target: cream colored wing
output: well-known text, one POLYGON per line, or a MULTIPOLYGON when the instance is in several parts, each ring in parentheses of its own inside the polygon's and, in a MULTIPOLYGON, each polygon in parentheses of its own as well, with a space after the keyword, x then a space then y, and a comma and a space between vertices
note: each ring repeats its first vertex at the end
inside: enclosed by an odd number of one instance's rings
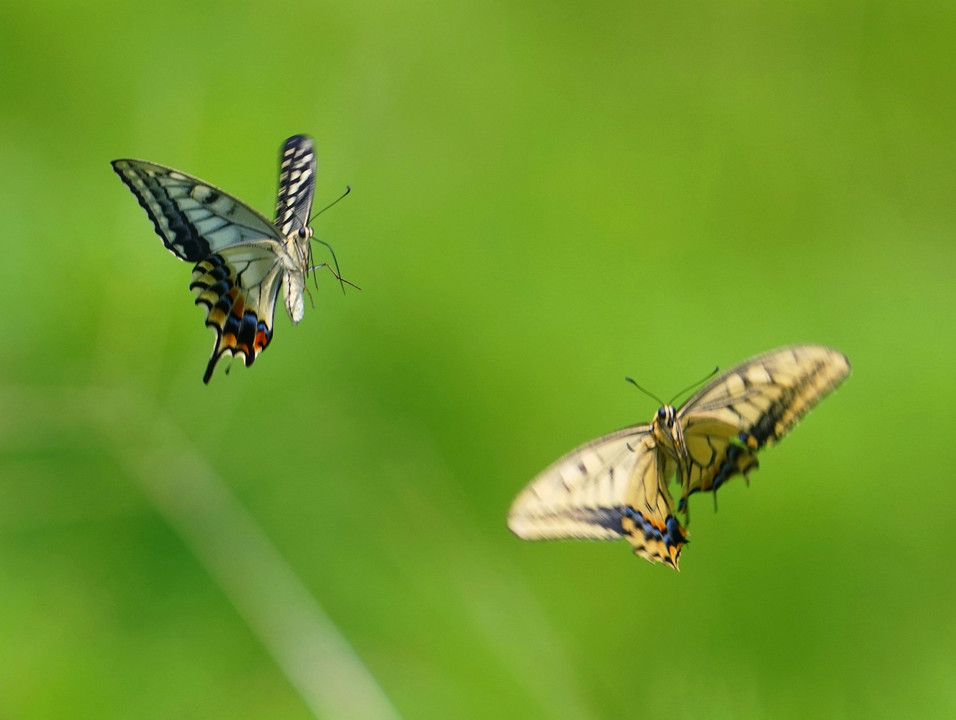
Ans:
POLYGON ((275 224, 283 238, 307 227, 312 206, 315 183, 316 163, 313 140, 308 136, 294 135, 286 140, 280 153, 280 171, 275 224))
POLYGON ((272 243, 279 252, 283 238, 273 224, 256 211, 238 199, 222 190, 193 176, 160 164, 134 159, 120 159, 112 162, 113 169, 133 193, 152 221, 156 231, 168 249, 181 259, 194 263, 228 247, 244 243, 272 243))
POLYGON ((272 338, 276 297, 284 274, 276 256, 270 247, 248 244, 227 248, 206 258, 194 266, 191 287, 196 296, 195 303, 206 307, 206 325, 214 330, 216 336, 212 353, 202 381, 208 384, 217 363, 224 355, 241 356, 247 366, 251 366, 261 351, 267 347, 272 338))
POLYGON ((680 550, 687 539, 674 514, 673 503, 665 483, 665 468, 660 466, 656 447, 649 426, 643 425, 617 431, 573 450, 546 469, 521 492, 512 505, 508 520, 509 527, 518 537, 528 540, 567 538, 606 540, 626 537, 634 547, 635 553, 651 561, 664 562, 676 568, 680 550))
POLYGON ((723 373, 688 400, 678 413, 691 461, 686 475, 679 508, 685 509, 688 496, 694 492, 715 490, 738 473, 745 475, 757 467, 756 453, 766 445, 775 443, 813 407, 837 387, 850 373, 850 364, 845 355, 828 347, 817 345, 797 345, 776 350, 751 358, 723 373))

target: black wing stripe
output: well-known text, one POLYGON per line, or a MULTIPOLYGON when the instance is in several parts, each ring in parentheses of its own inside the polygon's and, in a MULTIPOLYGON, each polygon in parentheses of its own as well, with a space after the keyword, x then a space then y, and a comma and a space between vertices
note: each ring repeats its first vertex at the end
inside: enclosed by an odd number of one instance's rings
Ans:
POLYGON ((162 184, 155 173, 137 172, 130 163, 124 160, 116 160, 111 163, 113 169, 134 194, 154 225, 156 232, 162 239, 168 249, 182 259, 191 262, 196 262, 210 254, 210 246, 197 228, 181 210, 176 200, 162 184))

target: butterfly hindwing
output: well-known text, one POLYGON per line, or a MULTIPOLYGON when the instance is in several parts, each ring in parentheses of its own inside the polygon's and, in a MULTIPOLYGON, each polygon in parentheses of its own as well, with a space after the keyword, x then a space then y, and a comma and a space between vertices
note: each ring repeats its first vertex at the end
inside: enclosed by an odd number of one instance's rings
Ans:
POLYGON ((605 539, 628 538, 637 554, 651 561, 661 561, 675 566, 686 537, 673 512, 673 502, 665 484, 661 482, 663 471, 653 450, 649 426, 638 426, 618 431, 575 449, 546 469, 521 492, 512 505, 508 520, 509 528, 518 536, 527 540, 562 538, 605 539))
POLYGON ((273 256, 268 250, 251 245, 228 248, 197 263, 193 270, 193 280, 190 287, 196 295, 196 304, 203 305, 207 312, 206 323, 216 334, 212 353, 203 378, 203 383, 208 383, 219 359, 225 354, 242 356, 247 367, 252 365, 259 353, 267 347, 272 337, 275 305, 282 273, 273 256))

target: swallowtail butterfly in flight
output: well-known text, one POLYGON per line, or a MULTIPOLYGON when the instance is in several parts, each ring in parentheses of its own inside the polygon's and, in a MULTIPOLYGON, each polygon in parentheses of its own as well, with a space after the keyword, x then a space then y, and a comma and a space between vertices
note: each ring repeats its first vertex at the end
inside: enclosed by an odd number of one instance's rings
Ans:
POLYGON ((293 325, 303 319, 305 282, 310 269, 312 228, 308 224, 315 182, 316 163, 312 138, 299 134, 286 140, 281 152, 276 219, 273 223, 241 201, 209 183, 167 166, 135 159, 118 159, 111 163, 116 173, 136 196, 168 250, 181 259, 194 264, 191 287, 196 296, 195 303, 206 307, 206 325, 213 329, 217 337, 202 381, 208 384, 217 363, 224 355, 241 356, 248 367, 271 341, 276 300, 281 288, 286 308, 293 325))
POLYGON ((668 485, 675 474, 682 493, 677 508, 687 518, 687 501, 692 493, 716 490, 739 473, 745 477, 758 466, 757 451, 779 440, 805 414, 849 376, 850 361, 838 351, 819 345, 798 345, 772 351, 747 360, 711 380, 678 409, 668 404, 660 408, 650 424, 633 426, 609 434, 576 448, 539 474, 515 499, 508 518, 509 527, 518 537, 529 540, 553 538, 628 539, 637 555, 678 569, 679 556, 687 533, 677 518, 668 485))

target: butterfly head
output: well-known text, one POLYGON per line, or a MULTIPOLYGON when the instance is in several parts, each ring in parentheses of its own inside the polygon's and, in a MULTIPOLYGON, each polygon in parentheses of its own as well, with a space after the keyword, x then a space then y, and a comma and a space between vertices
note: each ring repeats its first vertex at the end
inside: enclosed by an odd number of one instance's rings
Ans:
POLYGON ((652 423, 652 431, 659 447, 669 456, 676 460, 683 469, 689 467, 690 461, 689 452, 686 445, 681 425, 678 418, 676 409, 671 405, 663 405, 658 411, 652 423))

